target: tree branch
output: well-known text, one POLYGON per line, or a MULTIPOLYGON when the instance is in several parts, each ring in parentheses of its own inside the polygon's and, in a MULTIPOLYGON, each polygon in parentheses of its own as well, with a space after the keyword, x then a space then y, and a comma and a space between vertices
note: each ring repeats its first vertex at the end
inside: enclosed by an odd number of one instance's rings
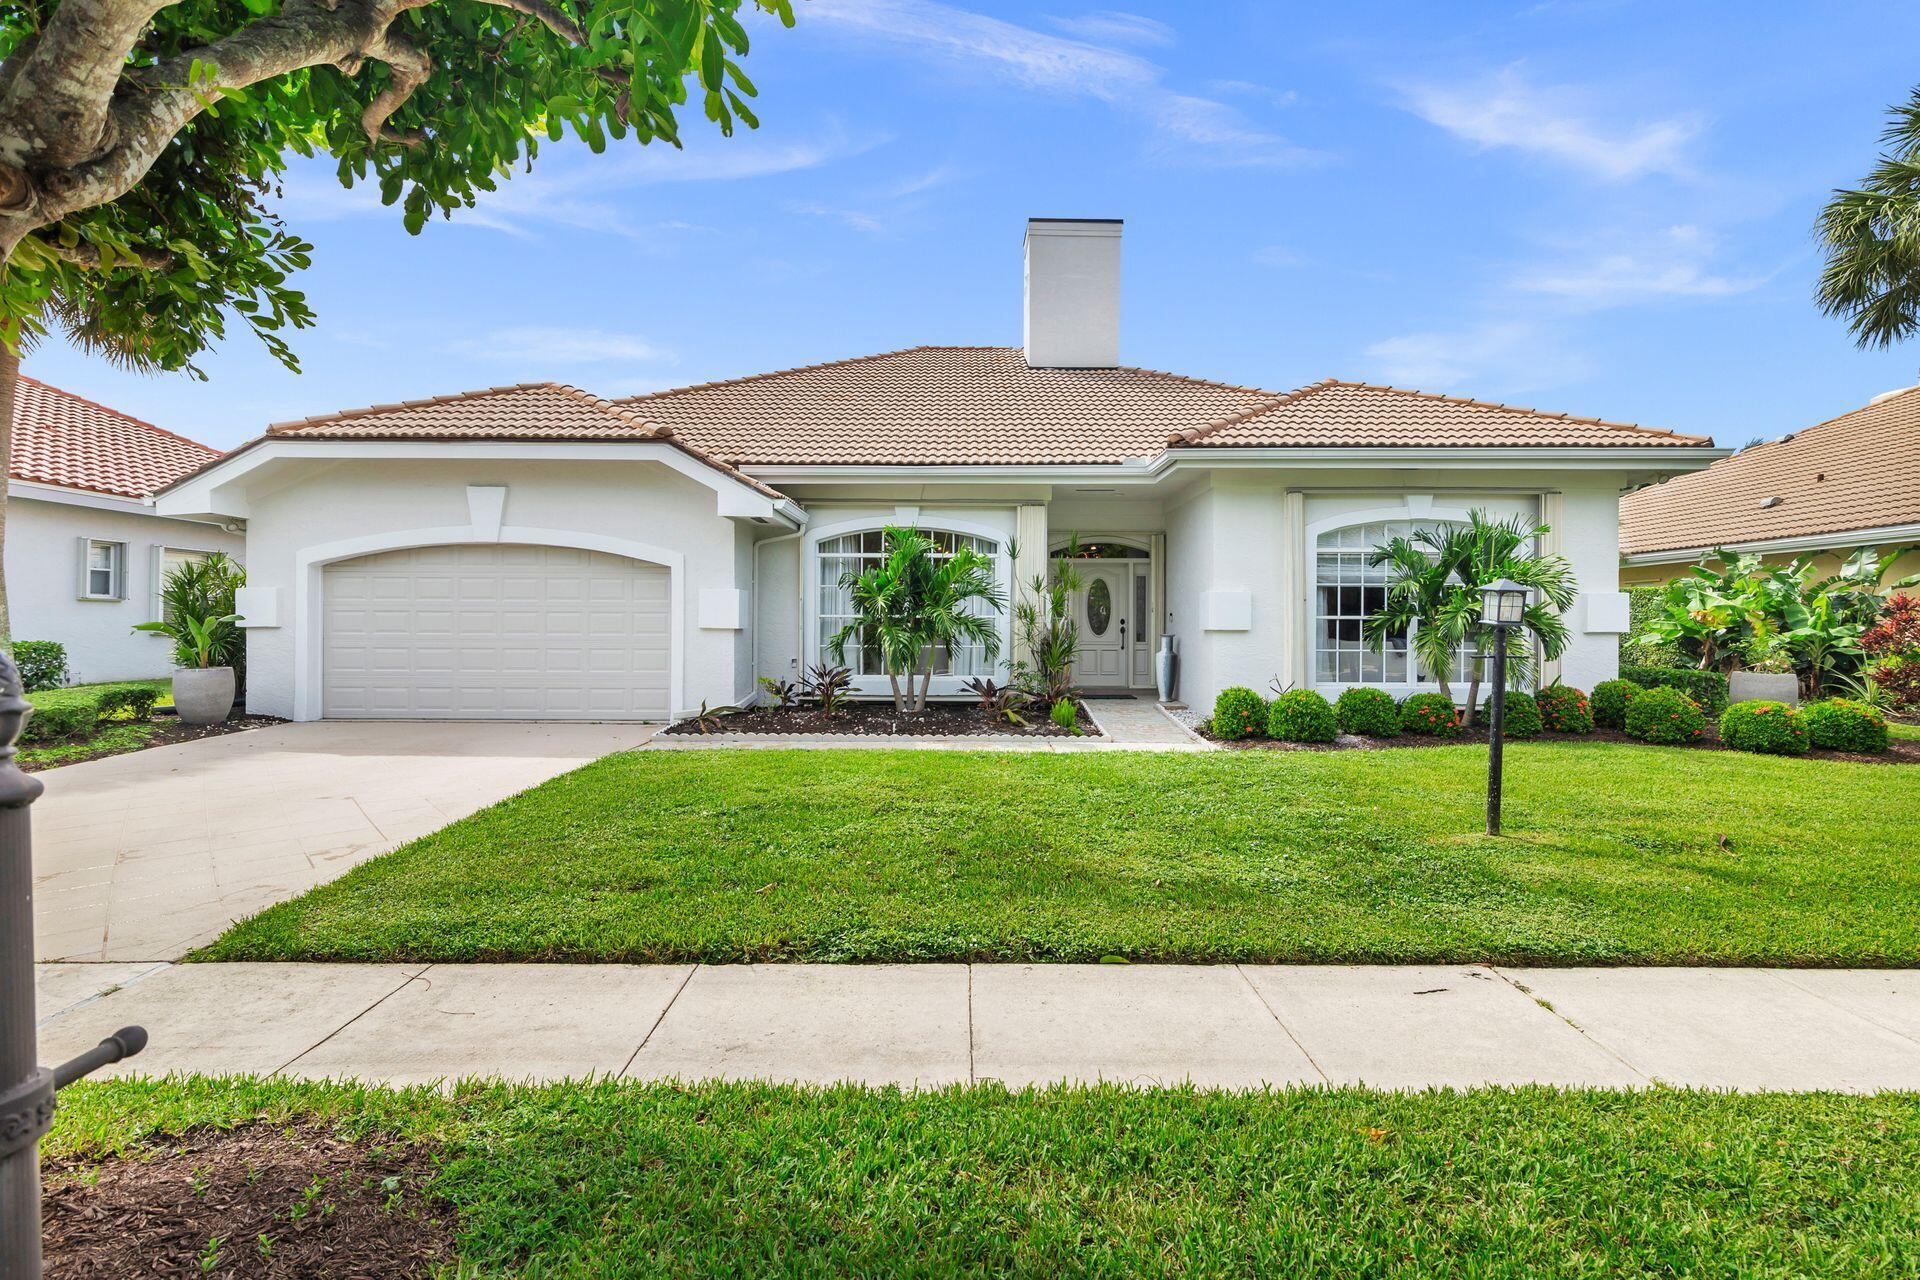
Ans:
POLYGON ((62 169, 97 155, 112 143, 111 103, 130 51, 154 15, 177 0, 63 0, 19 61, 0 103, 0 119, 8 126, 0 141, 0 159, 16 164, 62 169))
POLYGON ((412 43, 388 29, 378 43, 366 49, 366 56, 387 63, 391 74, 391 84, 374 97, 362 114, 361 124, 370 142, 375 145, 385 142, 416 148, 425 145, 426 136, 419 130, 403 131, 388 129, 386 122, 391 116, 432 73, 432 63, 429 56, 412 43))
MULTIPOLYGON (((57 240, 35 235, 35 240, 48 252, 69 262, 87 269, 98 269, 101 265, 101 253, 97 246, 83 239, 70 247, 57 240)), ((173 256, 165 251, 142 246, 130 248, 132 255, 142 268, 152 270, 163 270, 172 266, 173 256)))
POLYGON ((539 21, 555 34, 574 45, 585 45, 588 39, 584 30, 559 7, 544 0, 479 0, 479 2, 515 11, 539 21))

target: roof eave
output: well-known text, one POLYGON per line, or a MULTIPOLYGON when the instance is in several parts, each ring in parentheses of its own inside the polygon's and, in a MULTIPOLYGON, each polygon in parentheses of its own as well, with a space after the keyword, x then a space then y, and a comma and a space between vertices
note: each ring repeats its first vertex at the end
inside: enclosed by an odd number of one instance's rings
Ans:
POLYGON ((1720 549, 1742 554, 1790 554, 1920 540, 1920 521, 1905 524, 1881 526, 1761 539, 1727 540, 1701 545, 1625 553, 1622 558, 1626 565, 1644 565, 1693 562, 1720 549))

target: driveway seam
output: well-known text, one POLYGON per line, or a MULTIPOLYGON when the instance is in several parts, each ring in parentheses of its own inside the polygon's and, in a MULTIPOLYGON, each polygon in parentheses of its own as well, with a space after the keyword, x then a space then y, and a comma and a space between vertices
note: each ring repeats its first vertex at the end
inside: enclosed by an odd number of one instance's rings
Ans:
POLYGON ((1232 965, 1235 972, 1280 1028, 1306 1059, 1324 1083, 1333 1084, 1331 1077, 1293 1030, 1281 1017, 1257 986, 1245 972, 1244 967, 1237 962, 1232 965))
POLYGON ((1483 966, 1518 993, 1573 1030, 1576 1034, 1649 1084, 1661 1083, 1656 1076, 1638 1066, 1621 1052, 1590 1032, 1551 1004, 1534 995, 1531 990, 1493 964, 1483 966))
POLYGON ((320 1039, 271 1072, 269 1076, 279 1076, 300 1060, 325 1044, 416 980, 420 979, 435 966, 430 964, 406 975, 402 982, 347 1020, 334 1028, 320 1039))
POLYGON ((647 1045, 697 971, 702 967, 698 962, 690 965, 683 979, 635 1049, 615 1077, 623 1079, 631 1069, 639 1054, 647 1045))
MULTIPOLYGON (((172 967, 173 962, 167 961, 150 962, 148 968, 130 976, 124 981, 113 985, 111 990, 98 992, 88 995, 36 1020, 36 1029, 43 1027, 66 1015, 128 988, 160 971, 172 967)), ((107 964, 122 962, 100 961, 57 961, 48 963, 107 964)))
POLYGON ((1768 974, 1802 994, 1809 996, 1838 1011, 1873 1026, 1920 1048, 1920 1041, 1900 1029, 1886 1024, 1869 1014, 1849 1007, 1793 979, 1791 971, 1779 970, 1765 970, 1768 974))
POLYGON ((967 965, 967 1020, 968 1042, 968 1081, 970 1086, 979 1083, 976 1068, 976 1038, 974 1004, 974 964, 970 961, 967 965))

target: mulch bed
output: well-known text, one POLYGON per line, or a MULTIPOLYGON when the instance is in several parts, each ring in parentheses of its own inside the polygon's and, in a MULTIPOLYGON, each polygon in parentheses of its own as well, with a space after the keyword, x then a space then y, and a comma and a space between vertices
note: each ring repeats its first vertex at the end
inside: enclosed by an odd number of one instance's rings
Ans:
MULTIPOLYGON (((1487 743, 1490 735, 1484 726, 1476 726, 1451 739, 1405 733, 1395 738, 1372 738, 1346 734, 1327 744, 1304 744, 1261 739, 1220 740, 1202 729, 1202 736, 1229 750, 1321 751, 1411 749, 1487 743)), ((1813 747, 1801 758, 1837 760, 1878 764, 1920 764, 1920 741, 1893 738, 1885 755, 1838 752, 1813 747)), ((1618 730, 1598 729, 1589 734, 1579 735, 1545 732, 1530 740, 1508 739, 1509 743, 1602 742, 1649 745, 1618 730)), ((1737 750, 1721 743, 1715 727, 1710 721, 1701 739, 1688 744, 1673 744, 1682 749, 1709 750, 1737 750)))
MULTIPOLYGON (((41 762, 26 760, 18 762, 22 771, 30 773, 117 755, 253 729, 286 722, 283 718, 263 715, 236 715, 221 723, 210 725, 187 725, 173 715, 156 714, 150 722, 161 726, 137 747, 130 748, 110 747, 95 751, 76 754, 57 760, 41 762)), ((108 721, 109 727, 116 722, 108 721)))
MULTIPOLYGON (((721 717, 713 733, 788 736, 909 736, 954 737, 997 736, 1026 737, 1076 737, 1053 723, 1039 706, 1035 708, 1029 726, 1016 726, 987 712, 974 702, 930 702, 925 713, 900 715, 889 701, 846 702, 830 719, 822 717, 816 707, 807 706, 786 710, 758 707, 721 717)), ((701 735, 702 729, 692 720, 679 722, 665 731, 669 735, 701 735)), ((1084 707, 1076 703, 1077 719, 1082 735, 1099 733, 1084 707)))
POLYGON ((43 1244, 46 1280, 206 1275, 226 1280, 305 1277, 356 1280, 430 1276, 454 1259, 452 1229, 424 1189, 433 1172, 429 1153, 422 1148, 370 1138, 351 1143, 318 1127, 256 1123, 230 1130, 199 1129, 120 1158, 54 1160, 44 1170, 43 1244))

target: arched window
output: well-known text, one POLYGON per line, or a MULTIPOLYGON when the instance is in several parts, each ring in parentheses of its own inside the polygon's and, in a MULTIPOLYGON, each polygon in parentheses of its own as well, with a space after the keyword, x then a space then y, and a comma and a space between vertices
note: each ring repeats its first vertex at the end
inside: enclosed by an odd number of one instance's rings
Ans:
MULTIPOLYGON (((1390 568, 1368 564, 1370 552, 1397 537, 1410 537, 1419 530, 1440 528, 1446 522, 1401 520, 1364 523, 1323 531, 1316 540, 1313 680, 1316 685, 1373 685, 1408 689, 1436 687, 1412 653, 1413 634, 1406 632, 1389 635, 1377 649, 1364 636, 1364 621, 1386 604, 1390 568)), ((1464 645, 1455 655, 1450 681, 1464 681, 1470 673, 1470 653, 1464 645)))
MULTIPOLYGON (((823 538, 817 545, 818 605, 815 638, 820 661, 833 662, 831 640, 853 617, 852 593, 842 584, 847 574, 858 575, 884 560, 883 533, 879 527, 823 538)), ((943 648, 934 655, 934 675, 954 682, 994 673, 983 646, 966 643, 950 652, 943 648)), ((950 559, 959 547, 968 547, 1000 563, 1000 544, 991 538, 937 529, 920 529, 932 543, 935 560, 950 559)), ((847 643, 844 660, 857 679, 885 676, 884 669, 876 645, 847 643)), ((975 602, 974 611, 990 617, 995 611, 985 602, 975 602)))

